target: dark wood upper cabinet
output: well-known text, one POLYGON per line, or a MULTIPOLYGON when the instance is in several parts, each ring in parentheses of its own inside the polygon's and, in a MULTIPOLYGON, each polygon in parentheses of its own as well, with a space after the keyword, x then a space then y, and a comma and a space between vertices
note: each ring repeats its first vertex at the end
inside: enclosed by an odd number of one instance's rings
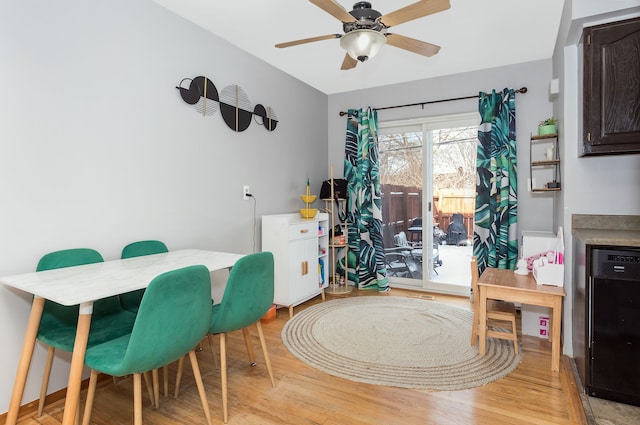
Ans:
POLYGON ((585 28, 583 33, 584 53, 584 120, 582 156, 589 155, 622 154, 640 153, 640 18, 627 20, 585 28))

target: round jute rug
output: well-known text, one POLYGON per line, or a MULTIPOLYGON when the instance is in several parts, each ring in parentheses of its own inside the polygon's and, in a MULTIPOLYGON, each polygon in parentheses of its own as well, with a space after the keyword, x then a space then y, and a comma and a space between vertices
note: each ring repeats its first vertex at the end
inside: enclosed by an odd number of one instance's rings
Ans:
POLYGON ((311 366, 332 375, 359 382, 407 388, 442 390, 460 390, 480 386, 503 377, 515 369, 522 359, 522 354, 515 356, 512 342, 488 337, 486 355, 480 357, 477 346, 470 346, 472 316, 471 312, 433 301, 395 296, 365 296, 327 301, 312 306, 298 313, 286 323, 282 331, 283 342, 292 354, 311 366))

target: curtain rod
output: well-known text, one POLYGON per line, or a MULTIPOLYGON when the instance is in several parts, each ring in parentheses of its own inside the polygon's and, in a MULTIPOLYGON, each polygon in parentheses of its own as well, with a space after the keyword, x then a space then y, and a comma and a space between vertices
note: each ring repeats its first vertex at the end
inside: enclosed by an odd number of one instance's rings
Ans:
MULTIPOLYGON (((478 98, 480 95, 473 95, 475 96, 470 96, 453 98, 430 101, 408 104, 377 108, 372 108, 377 111, 381 110, 398 108, 414 106, 422 106, 424 109, 424 105, 438 103, 453 101, 463 100, 467 99, 478 98)), ((528 91, 527 87, 523 87, 514 91, 516 93, 520 93, 524 94, 528 91)), ((341 110, 339 113, 340 116, 344 116, 349 113, 341 110)))

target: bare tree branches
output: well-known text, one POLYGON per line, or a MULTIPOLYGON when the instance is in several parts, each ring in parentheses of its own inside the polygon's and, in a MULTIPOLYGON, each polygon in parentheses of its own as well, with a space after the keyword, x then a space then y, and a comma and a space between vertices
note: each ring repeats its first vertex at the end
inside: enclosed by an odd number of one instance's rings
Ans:
MULTIPOLYGON (((475 189, 475 175, 477 144, 477 127, 463 127, 459 128, 435 130, 430 133, 433 138, 433 154, 427 153, 427 160, 433 157, 433 188, 435 194, 442 190, 467 191, 475 189)), ((407 133, 383 134, 378 136, 380 159, 380 175, 382 184, 393 184, 397 185, 422 187, 423 164, 422 158, 423 136, 422 132, 405 132, 407 133)))

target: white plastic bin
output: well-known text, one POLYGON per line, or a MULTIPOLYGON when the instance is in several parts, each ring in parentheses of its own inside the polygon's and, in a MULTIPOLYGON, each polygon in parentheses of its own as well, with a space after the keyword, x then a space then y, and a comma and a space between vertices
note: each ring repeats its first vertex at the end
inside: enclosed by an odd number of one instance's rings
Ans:
POLYGON ((525 304, 521 304, 522 335, 526 335, 533 336, 544 339, 548 339, 550 318, 551 316, 551 309, 547 307, 536 306, 525 304))

